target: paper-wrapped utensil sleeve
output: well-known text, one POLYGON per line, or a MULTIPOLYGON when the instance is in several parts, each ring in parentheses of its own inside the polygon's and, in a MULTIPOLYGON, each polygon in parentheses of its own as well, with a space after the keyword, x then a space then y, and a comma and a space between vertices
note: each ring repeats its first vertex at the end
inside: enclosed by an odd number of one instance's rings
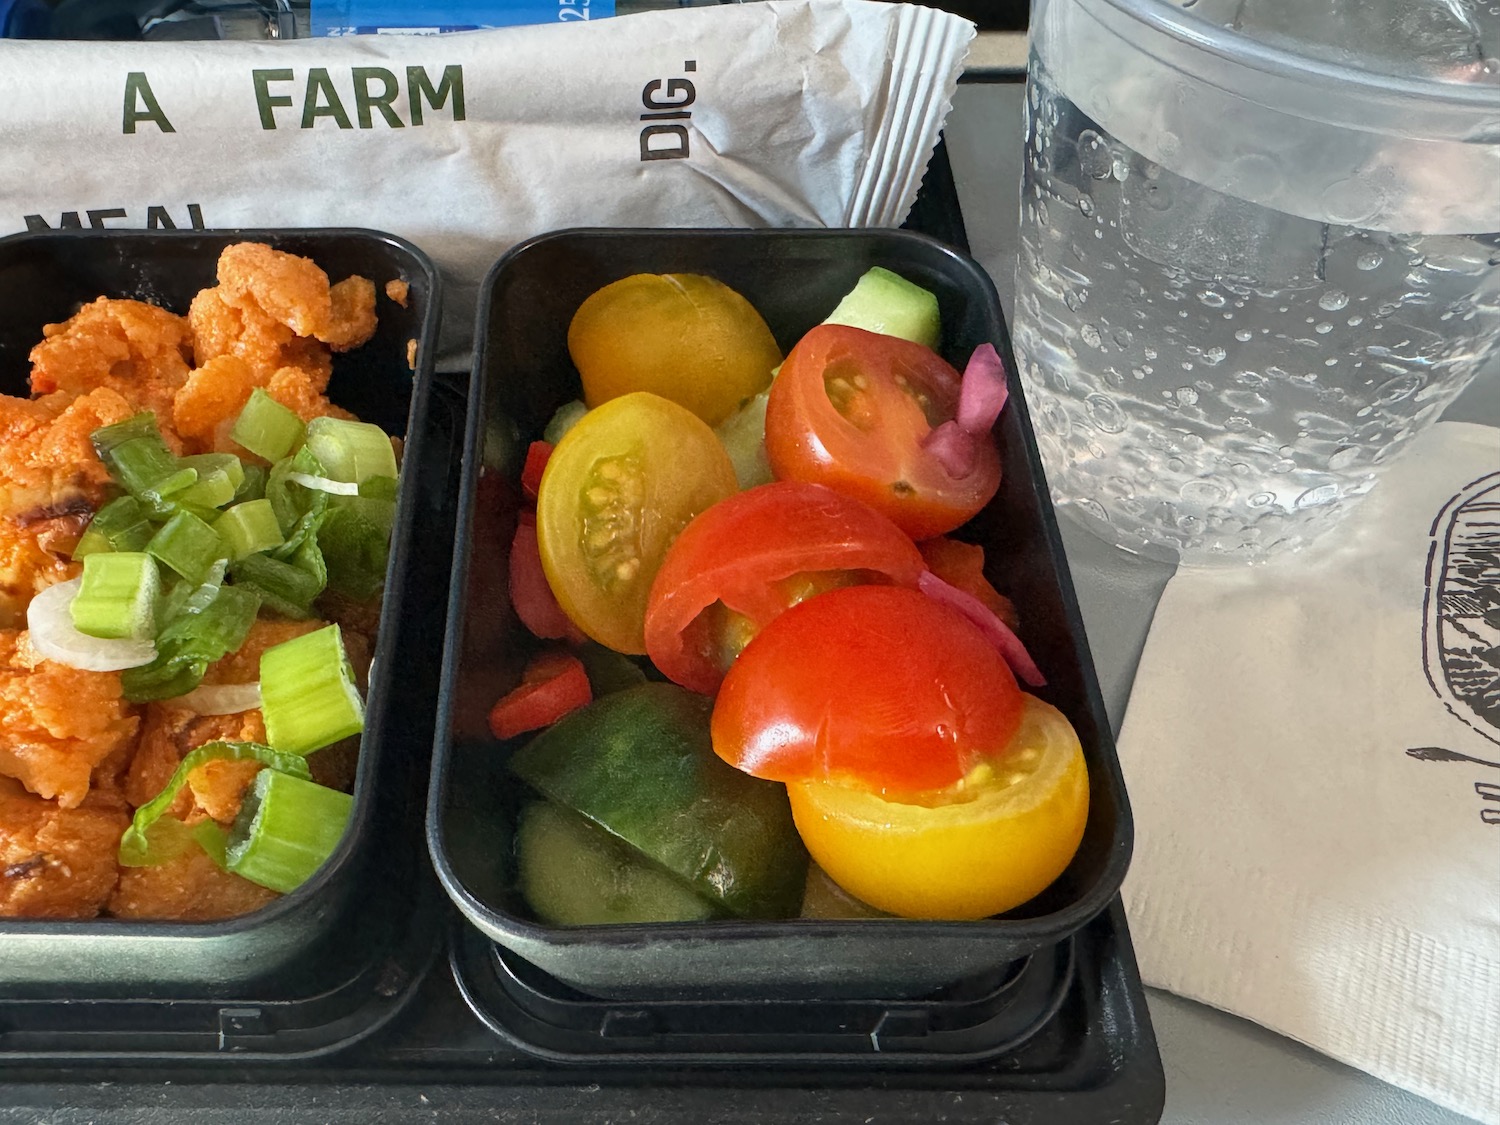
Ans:
POLYGON ((927 8, 862 0, 771 0, 761 3, 651 13, 600 21, 434 36, 372 36, 260 43, 108 43, 0 42, 0 233, 48 227, 368 227, 408 237, 436 259, 447 283, 442 361, 466 362, 477 287, 489 265, 511 244, 536 233, 567 226, 889 226, 904 220, 937 139, 974 28, 962 19, 927 8))

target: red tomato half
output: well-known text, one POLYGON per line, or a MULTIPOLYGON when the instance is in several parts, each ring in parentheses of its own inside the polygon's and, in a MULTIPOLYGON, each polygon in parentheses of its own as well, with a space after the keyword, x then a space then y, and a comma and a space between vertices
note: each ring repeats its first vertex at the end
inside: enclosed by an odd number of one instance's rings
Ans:
POLYGON ((865 501, 918 540, 946 533, 970 519, 998 490, 1001 471, 999 454, 992 439, 981 443, 975 465, 964 477, 954 477, 923 445, 930 432, 957 415, 961 375, 926 346, 844 325, 824 324, 809 331, 791 351, 771 387, 766 416, 766 445, 769 462, 777 477, 822 483, 865 501))
POLYGON ((783 612, 752 640, 724 678, 711 719, 715 753, 736 767, 757 777, 787 782, 831 780, 885 795, 921 792, 953 786, 981 764, 1004 752, 1020 723, 1024 698, 1009 667, 980 630, 961 614, 910 589, 888 586, 858 586, 824 593, 783 612))
POLYGON ((857 500, 820 485, 789 481, 762 485, 726 498, 698 515, 673 542, 653 583, 645 617, 645 649, 658 668, 673 681, 704 694, 716 691, 725 670, 752 636, 791 605, 834 587, 874 581, 913 586, 927 565, 909 537, 880 513, 857 500))

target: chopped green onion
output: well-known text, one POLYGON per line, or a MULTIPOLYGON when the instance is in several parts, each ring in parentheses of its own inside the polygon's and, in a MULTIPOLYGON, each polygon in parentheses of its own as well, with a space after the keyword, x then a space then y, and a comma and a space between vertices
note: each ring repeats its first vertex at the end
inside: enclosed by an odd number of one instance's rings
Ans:
POLYGON ((136 702, 173 698, 189 693, 199 685, 209 664, 240 648, 254 623, 261 601, 255 592, 234 586, 212 587, 206 583, 193 592, 184 605, 166 624, 156 639, 158 654, 153 662, 122 673, 122 688, 126 700, 136 702))
POLYGON ((233 500, 244 479, 244 472, 240 459, 230 454, 204 454, 182 458, 179 463, 184 467, 194 469, 198 475, 197 482, 175 497, 180 504, 215 509, 233 500))
POLYGON ((217 560, 199 585, 181 581, 173 586, 166 598, 159 619, 164 623, 170 623, 183 614, 196 614, 202 612, 213 601, 222 585, 228 566, 228 559, 217 560))
POLYGON ((314 874, 332 854, 342 839, 352 812, 353 798, 348 794, 292 775, 270 769, 259 772, 243 801, 226 849, 226 868, 255 883, 283 893, 293 891, 314 874))
POLYGON ((236 492, 240 489, 246 475, 246 466, 236 455, 225 453, 211 453, 187 456, 179 459, 181 465, 197 469, 201 480, 221 471, 228 478, 236 492))
POLYGON ((88 555, 84 560, 81 589, 70 605, 70 611, 75 628, 87 635, 101 638, 143 640, 151 638, 155 630, 156 605, 161 586, 158 570, 151 556, 142 552, 101 552, 88 555))
POLYGON ((318 545, 326 562, 329 586, 358 601, 364 601, 376 595, 384 585, 395 506, 394 501, 360 497, 336 497, 318 534, 318 545))
POLYGON ((175 572, 194 584, 202 583, 215 562, 229 554, 228 547, 212 527, 197 516, 187 511, 177 511, 155 535, 147 546, 148 552, 175 572))
POLYGON ((232 558, 236 560, 280 545, 285 540, 271 504, 267 499, 258 499, 237 504, 226 510, 216 524, 214 530, 229 547, 232 558))
POLYGON ((103 506, 93 517, 71 556, 77 561, 99 551, 143 551, 156 529, 147 521, 142 505, 135 497, 127 495, 119 497, 103 506))
POLYGON ((252 463, 242 464, 244 478, 233 499, 238 502, 265 498, 266 486, 269 470, 264 466, 252 463))
POLYGON ((191 829, 191 836, 221 871, 227 868, 227 860, 228 834, 221 825, 211 819, 203 819, 191 829))
POLYGON ((307 446, 323 467, 324 475, 334 480, 358 484, 373 476, 393 478, 397 475, 395 455, 389 435, 375 424, 327 417, 317 417, 307 424, 307 446))
POLYGON ((256 455, 273 462, 282 459, 303 439, 304 424, 295 412, 275 400, 263 388, 255 388, 232 428, 230 436, 232 440, 256 455))
POLYGON ((325 477, 296 472, 288 473, 288 479, 309 489, 334 495, 355 496, 360 495, 360 485, 353 483, 340 481, 325 477))
POLYGON ((208 743, 193 750, 185 756, 162 791, 135 811, 131 825, 126 828, 119 845, 118 862, 123 866, 150 866, 164 862, 183 851, 185 827, 181 822, 164 815, 174 802, 192 772, 207 762, 215 760, 254 760, 289 775, 301 778, 311 778, 305 761, 296 755, 281 753, 260 744, 216 741, 208 743))
POLYGON ((303 619, 311 616, 312 601, 324 590, 326 579, 306 569, 258 552, 236 561, 231 568, 236 588, 252 590, 267 608, 288 617, 303 619))
POLYGON ((359 488, 359 496, 373 499, 395 501, 398 491, 398 481, 395 477, 373 476, 360 483, 359 488))
POLYGON ((280 461, 271 469, 265 487, 265 496, 272 504, 283 532, 292 545, 288 550, 295 550, 307 533, 315 531, 328 502, 328 495, 323 492, 307 489, 293 479, 294 474, 321 475, 322 467, 308 448, 304 447, 294 457, 280 461))
POLYGON ((267 649, 261 656, 260 671, 263 716, 270 745, 292 753, 309 753, 363 730, 363 705, 354 682, 354 677, 343 644, 339 627, 335 624, 267 649))

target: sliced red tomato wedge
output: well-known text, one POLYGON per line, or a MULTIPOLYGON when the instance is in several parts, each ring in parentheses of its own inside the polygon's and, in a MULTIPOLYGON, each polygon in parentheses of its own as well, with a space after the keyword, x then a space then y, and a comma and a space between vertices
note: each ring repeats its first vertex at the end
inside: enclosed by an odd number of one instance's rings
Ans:
POLYGON ((591 685, 582 661, 567 651, 553 650, 540 653, 529 662, 524 672, 521 684, 495 703, 489 714, 489 723, 492 733, 501 740, 550 725, 571 712, 588 704, 592 698, 591 685))
POLYGON ((832 590, 786 610, 760 631, 730 668, 718 693, 712 719, 713 749, 729 763, 757 777, 786 782, 830 780, 887 796, 943 789, 959 782, 978 766, 1002 756, 1019 725, 1025 701, 1012 671, 983 632, 962 614, 909 588, 871 585, 832 590))
POLYGON ((821 485, 788 480, 759 486, 720 501, 691 521, 669 549, 654 582, 645 614, 645 650, 662 673, 681 685, 707 694, 717 690, 725 671, 752 637, 791 605, 833 588, 873 582, 914 587, 927 564, 910 538, 882 514, 858 500, 821 485))
POLYGON ((959 417, 961 375, 933 351, 919 344, 842 325, 820 325, 806 334, 791 351, 770 390, 766 417, 766 445, 769 462, 777 477, 822 483, 863 500, 880 511, 918 541, 951 531, 977 513, 997 491, 1002 469, 994 438, 985 432, 959 468, 932 437, 934 431, 959 417))

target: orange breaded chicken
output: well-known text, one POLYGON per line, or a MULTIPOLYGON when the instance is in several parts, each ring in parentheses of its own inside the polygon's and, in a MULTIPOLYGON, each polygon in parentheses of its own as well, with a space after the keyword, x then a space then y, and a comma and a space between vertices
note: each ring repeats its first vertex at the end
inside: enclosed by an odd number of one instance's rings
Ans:
POLYGON ((76 808, 88 793, 92 770, 135 737, 139 723, 131 707, 122 697, 120 673, 83 671, 38 658, 17 630, 0 630, 0 774, 16 779, 39 796, 56 799, 63 808, 76 808))
MULTIPOLYGON (((203 715, 169 701, 146 703, 137 750, 124 777, 122 789, 126 799, 135 807, 145 804, 164 789, 184 757, 192 750, 212 741, 265 742, 265 729, 259 710, 219 716, 203 715)), ((170 812, 185 820, 196 803, 189 788, 179 795, 170 812)))
POLYGON ((330 287, 326 273, 309 259, 276 250, 261 243, 241 243, 225 248, 218 261, 219 300, 234 309, 259 311, 302 337, 313 337, 342 352, 368 341, 376 329, 374 283, 356 274, 330 287))
POLYGON ((60 391, 76 396, 105 387, 118 393, 137 410, 153 410, 159 418, 170 417, 172 398, 187 377, 190 337, 185 319, 158 307, 138 301, 101 297, 83 308, 65 323, 44 326, 45 340, 32 349, 30 387, 35 394, 44 395, 60 391))
POLYGON ((116 858, 119 840, 131 818, 119 804, 90 802, 70 810, 27 792, 13 780, 0 777, 0 917, 83 919, 97 917, 116 888, 119 874, 116 858))
POLYGON ((202 851, 192 850, 156 866, 121 868, 118 885, 107 903, 107 912, 116 917, 134 919, 165 919, 183 921, 211 921, 235 917, 257 910, 279 897, 278 893, 221 869, 202 851))
POLYGON ((74 576, 78 569, 70 555, 89 520, 108 495, 109 476, 94 452, 89 436, 95 429, 123 420, 133 412, 131 405, 112 389, 98 389, 73 400, 64 391, 31 401, 0 395, 0 628, 20 627, 30 598, 50 584, 74 576))

